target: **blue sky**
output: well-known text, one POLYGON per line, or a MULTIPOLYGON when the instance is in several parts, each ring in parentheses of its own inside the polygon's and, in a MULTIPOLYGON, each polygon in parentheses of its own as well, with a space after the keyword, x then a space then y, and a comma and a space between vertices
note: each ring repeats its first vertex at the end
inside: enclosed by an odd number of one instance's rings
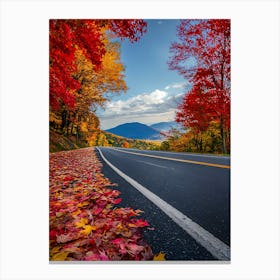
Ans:
POLYGON ((105 110, 98 109, 97 114, 101 120, 101 129, 107 129, 126 122, 141 122, 149 125, 157 122, 174 120, 175 110, 189 87, 188 83, 174 71, 168 69, 167 61, 170 56, 169 49, 172 42, 177 40, 176 33, 176 28, 180 22, 179 20, 147 20, 147 33, 141 38, 139 42, 131 44, 129 41, 121 41, 121 60, 125 66, 125 80, 129 89, 127 93, 123 93, 119 95, 113 95, 109 102, 105 103, 105 110))

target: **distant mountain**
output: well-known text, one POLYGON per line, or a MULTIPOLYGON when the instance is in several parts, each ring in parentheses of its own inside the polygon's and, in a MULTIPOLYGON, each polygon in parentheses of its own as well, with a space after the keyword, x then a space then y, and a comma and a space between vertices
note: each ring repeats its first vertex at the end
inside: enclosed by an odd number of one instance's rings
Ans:
POLYGON ((156 140, 160 140, 164 139, 164 136, 157 130, 151 127, 141 123, 135 122, 131 122, 133 123, 126 123, 107 130, 106 131, 114 134, 120 136, 133 139, 139 139, 156 140))
POLYGON ((180 132, 182 129, 181 125, 174 121, 170 121, 172 122, 161 122, 150 125, 150 127, 159 131, 164 132, 168 132, 173 128, 178 129, 180 132))

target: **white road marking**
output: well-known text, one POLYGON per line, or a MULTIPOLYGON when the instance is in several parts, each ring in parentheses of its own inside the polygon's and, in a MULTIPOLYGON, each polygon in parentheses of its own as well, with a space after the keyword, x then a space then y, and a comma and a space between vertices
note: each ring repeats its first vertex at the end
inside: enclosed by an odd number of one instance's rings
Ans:
POLYGON ((143 161, 135 160, 138 162, 139 162, 149 165, 158 167, 162 168, 169 169, 168 167, 155 164, 143 161))
POLYGON ((101 150, 97 147, 97 151, 98 150, 102 158, 114 171, 135 188, 151 201, 158 207, 191 236, 215 257, 220 260, 226 261, 230 261, 230 247, 217 238, 212 234, 193 221, 188 217, 169 204, 153 193, 147 189, 139 183, 124 173, 106 159, 103 154, 101 150))

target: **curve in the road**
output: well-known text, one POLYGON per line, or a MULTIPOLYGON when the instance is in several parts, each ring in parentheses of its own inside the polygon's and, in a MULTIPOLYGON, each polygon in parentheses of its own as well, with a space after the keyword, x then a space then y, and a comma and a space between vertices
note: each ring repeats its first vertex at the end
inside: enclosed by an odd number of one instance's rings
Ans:
POLYGON ((193 221, 188 217, 182 213, 162 199, 153 193, 133 179, 124 173, 106 159, 103 154, 99 148, 97 148, 103 160, 118 174, 140 192, 157 206, 175 222, 182 228, 200 244, 206 249, 215 257, 220 260, 230 260, 230 247, 217 238, 212 234, 193 221))

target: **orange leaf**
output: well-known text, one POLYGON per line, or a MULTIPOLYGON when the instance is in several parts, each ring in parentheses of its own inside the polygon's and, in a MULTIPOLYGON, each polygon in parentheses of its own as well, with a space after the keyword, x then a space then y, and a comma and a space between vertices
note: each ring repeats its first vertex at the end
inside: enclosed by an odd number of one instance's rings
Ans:
POLYGON ((165 257, 165 253, 160 252, 160 253, 154 256, 153 260, 156 261, 165 261, 166 260, 165 257))

